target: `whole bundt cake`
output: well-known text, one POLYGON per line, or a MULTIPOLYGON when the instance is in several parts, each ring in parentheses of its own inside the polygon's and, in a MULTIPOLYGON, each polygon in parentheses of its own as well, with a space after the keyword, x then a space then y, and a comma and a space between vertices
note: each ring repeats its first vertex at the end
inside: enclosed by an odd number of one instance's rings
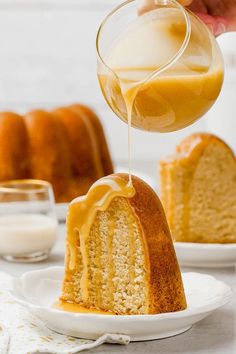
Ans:
POLYGON ((78 309, 78 305, 90 309, 111 312, 117 314, 152 314, 182 310, 186 308, 186 301, 180 272, 166 218, 161 204, 155 192, 143 181, 132 175, 132 185, 130 184, 128 174, 114 174, 96 181, 86 195, 75 199, 70 204, 67 217, 67 242, 65 272, 62 295, 58 307, 62 309, 72 308, 78 309))
POLYGON ((106 140, 101 123, 95 113, 87 107, 82 105, 74 105, 57 109, 52 112, 48 112, 41 110, 35 110, 23 116, 9 112, 0 113, 0 181, 6 180, 31 178, 49 181, 53 185, 55 196, 57 202, 67 202, 79 195, 86 194, 90 186, 98 179, 113 172, 112 164, 106 140))

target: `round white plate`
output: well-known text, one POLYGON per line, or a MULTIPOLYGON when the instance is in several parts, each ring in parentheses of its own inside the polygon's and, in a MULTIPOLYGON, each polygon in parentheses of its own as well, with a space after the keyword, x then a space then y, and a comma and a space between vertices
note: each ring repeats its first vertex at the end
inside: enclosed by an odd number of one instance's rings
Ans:
POLYGON ((174 244, 178 260, 181 266, 195 267, 222 268, 228 267, 232 267, 236 265, 236 244, 219 244, 193 243, 175 242, 174 244))
POLYGON ((26 307, 29 311, 43 320, 48 327, 57 332, 81 338, 92 339, 96 339, 105 333, 122 334, 129 335, 132 341, 138 341, 158 339, 168 337, 179 334, 187 330, 195 323, 208 316, 211 312, 224 305, 232 298, 232 291, 227 285, 211 276, 197 273, 187 273, 183 274, 183 278, 188 307, 186 310, 177 312, 152 315, 136 315, 124 316, 74 313, 57 310, 52 308, 52 304, 59 298, 64 271, 64 267, 52 267, 46 269, 35 271, 27 272, 20 278, 14 280, 13 289, 11 293, 15 301, 26 307))

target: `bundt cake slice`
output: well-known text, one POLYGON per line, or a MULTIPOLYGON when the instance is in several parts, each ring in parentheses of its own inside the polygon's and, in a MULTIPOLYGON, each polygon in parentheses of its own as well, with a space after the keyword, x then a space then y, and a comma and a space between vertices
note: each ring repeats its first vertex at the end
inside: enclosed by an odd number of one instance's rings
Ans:
POLYGON ((215 243, 232 243, 236 242, 236 159, 234 154, 230 148, 219 138, 210 134, 199 133, 191 135, 182 141, 176 149, 176 153, 171 157, 160 162, 161 188, 161 198, 163 202, 172 235, 174 240, 182 242, 215 243))
POLYGON ((67 219, 67 236, 65 270, 62 294, 60 300, 62 309, 65 304, 77 304, 87 308, 111 312, 117 314, 153 314, 183 310, 187 306, 181 276, 172 241, 162 206, 155 192, 144 182, 133 175, 132 180, 133 186, 129 182, 129 177, 125 174, 113 174, 99 180, 92 186, 87 194, 72 201, 69 207, 67 219))

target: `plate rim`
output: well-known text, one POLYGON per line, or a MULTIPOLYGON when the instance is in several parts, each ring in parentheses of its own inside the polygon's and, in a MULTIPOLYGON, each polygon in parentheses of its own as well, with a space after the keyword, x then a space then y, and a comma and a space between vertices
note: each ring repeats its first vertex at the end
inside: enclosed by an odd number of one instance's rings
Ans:
POLYGON ((225 305, 232 299, 233 295, 232 289, 228 285, 222 281, 217 279, 212 275, 196 272, 181 272, 181 274, 189 274, 200 275, 204 277, 209 277, 215 281, 222 284, 225 289, 224 297, 218 297, 214 303, 210 305, 205 305, 195 308, 187 308, 181 311, 171 312, 156 314, 134 315, 109 315, 89 313, 76 313, 64 311, 57 309, 35 304, 28 299, 24 299, 23 294, 21 294, 22 298, 18 292, 21 288, 20 289, 20 285, 25 277, 29 275, 38 273, 53 271, 55 274, 55 271, 64 271, 64 266, 53 266, 49 267, 30 271, 24 273, 18 278, 13 278, 13 285, 10 291, 10 296, 19 304, 25 307, 34 311, 42 311, 47 312, 54 315, 59 314, 69 317, 79 318, 81 319, 90 317, 90 318, 95 318, 107 320, 114 320, 118 322, 121 321, 128 321, 132 322, 133 320, 138 321, 161 321, 175 319, 186 318, 192 316, 200 315, 211 312, 225 305))
POLYGON ((210 249, 216 248, 220 249, 221 248, 227 248, 231 250, 234 249, 236 250, 236 242, 234 243, 213 243, 200 243, 188 242, 174 241, 174 246, 184 248, 202 248, 206 249, 206 248, 210 249))

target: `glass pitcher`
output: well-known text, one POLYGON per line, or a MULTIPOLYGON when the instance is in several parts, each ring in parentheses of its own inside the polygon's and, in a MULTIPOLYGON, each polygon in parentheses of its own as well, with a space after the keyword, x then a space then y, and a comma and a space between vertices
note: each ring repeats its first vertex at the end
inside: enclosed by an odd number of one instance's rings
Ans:
POLYGON ((107 102, 116 115, 126 123, 129 118, 133 127, 148 131, 169 132, 181 129, 191 124, 204 115, 216 101, 222 86, 224 73, 222 56, 216 40, 205 24, 191 12, 183 7, 176 0, 154 0, 148 11, 142 12, 143 0, 129 0, 119 6, 107 16, 101 25, 97 37, 98 77, 102 92, 107 102))

